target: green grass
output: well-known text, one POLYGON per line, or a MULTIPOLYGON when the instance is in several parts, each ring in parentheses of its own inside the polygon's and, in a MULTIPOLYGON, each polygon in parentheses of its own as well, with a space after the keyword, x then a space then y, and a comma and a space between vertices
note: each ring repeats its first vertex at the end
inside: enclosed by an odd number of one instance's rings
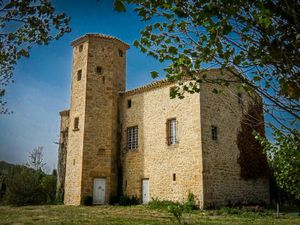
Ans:
MULTIPOLYGON (((52 224, 104 224, 135 224, 139 225, 146 224, 152 225, 169 224, 175 224, 172 221, 172 215, 164 210, 154 210, 144 206, 128 206, 124 207, 120 206, 105 206, 83 207, 56 205, 47 206, 28 206, 20 207, 0 206, 0 224, 41 224, 45 225, 52 224)), ((300 224, 300 216, 281 215, 278 219, 274 217, 272 212, 268 211, 263 213, 243 212, 236 211, 232 214, 226 210, 197 210, 190 214, 184 214, 184 221, 188 222, 188 224, 211 224, 215 225, 220 224, 230 225, 241 224, 253 224, 257 225, 280 224, 284 225, 293 224, 293 225, 300 224)))

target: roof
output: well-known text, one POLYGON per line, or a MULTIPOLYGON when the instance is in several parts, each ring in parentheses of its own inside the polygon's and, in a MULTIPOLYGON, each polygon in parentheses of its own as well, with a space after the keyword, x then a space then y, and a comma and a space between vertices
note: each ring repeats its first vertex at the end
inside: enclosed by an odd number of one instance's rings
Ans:
POLYGON ((83 42, 88 40, 90 38, 95 38, 106 39, 114 41, 123 45, 124 45, 127 49, 131 47, 126 43, 115 37, 103 34, 98 34, 94 33, 96 34, 86 34, 78 38, 72 42, 71 41, 71 46, 73 46, 74 48, 74 46, 79 44, 83 42))
POLYGON ((69 116, 69 114, 70 110, 68 109, 69 110, 64 110, 59 112, 60 116, 69 116))
POLYGON ((171 82, 166 78, 164 79, 150 83, 151 84, 146 84, 146 85, 135 88, 124 92, 123 94, 125 95, 129 95, 144 92, 142 91, 147 91, 152 89, 161 87, 166 86, 170 84, 172 84, 172 82, 171 82))

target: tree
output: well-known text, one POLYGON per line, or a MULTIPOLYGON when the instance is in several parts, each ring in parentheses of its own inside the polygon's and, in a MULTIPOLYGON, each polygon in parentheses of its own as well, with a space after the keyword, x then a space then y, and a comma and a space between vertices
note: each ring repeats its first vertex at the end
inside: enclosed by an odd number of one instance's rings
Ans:
POLYGON ((282 189, 296 197, 294 198, 300 199, 300 137, 300 132, 296 130, 292 133, 288 135, 284 135, 279 129, 275 129, 273 134, 274 140, 273 142, 268 141, 258 136, 257 138, 263 143, 263 146, 268 155, 271 167, 274 172, 274 175, 278 186, 282 189))
MULTIPOLYGON (((217 66, 230 71, 241 83, 245 90, 254 89, 265 99, 264 106, 265 111, 272 117, 275 122, 291 132, 290 123, 294 124, 299 121, 300 106, 299 102, 300 94, 300 54, 299 50, 300 42, 300 2, 292 0, 284 1, 273 1, 269 0, 257 1, 226 1, 218 0, 214 1, 206 0, 202 1, 196 0, 189 1, 179 0, 175 1, 169 0, 150 0, 146 1, 130 0, 115 0, 115 8, 120 11, 125 11, 125 2, 135 4, 135 9, 142 21, 150 21, 141 32, 141 37, 139 41, 135 41, 134 45, 143 52, 157 59, 161 62, 170 62, 165 69, 167 78, 171 81, 180 81, 186 77, 196 81, 193 85, 181 84, 182 89, 177 89, 176 96, 183 96, 184 92, 199 92, 199 85, 203 82, 211 82, 229 86, 232 81, 221 77, 217 79, 211 79, 204 69, 217 66), (155 19, 156 22, 151 23, 151 19, 155 19), (281 115, 282 111, 286 114, 281 115)), ((159 75, 154 70, 151 74, 154 78, 159 75)))
POLYGON ((51 2, 46 0, 12 0, 6 1, 0 0, 0 66, 0 114, 9 113, 4 99, 5 91, 5 87, 14 80, 12 79, 14 66, 21 57, 29 57, 29 51, 32 46, 36 44, 39 45, 47 45, 50 41, 59 39, 63 34, 70 31, 69 23, 70 19, 63 13, 57 14, 51 2))
MULTIPOLYGON (((275 175, 279 185, 296 195, 295 184, 299 186, 298 180, 299 174, 297 163, 300 157, 294 146, 298 143, 299 138, 300 100, 300 2, 296 0, 288 0, 284 1, 274 0, 251 1, 247 0, 224 1, 220 0, 192 0, 188 1, 182 0, 148 0, 144 1, 134 0, 115 0, 115 10, 120 11, 126 11, 126 3, 133 4, 134 8, 141 20, 148 21, 141 33, 140 40, 136 40, 133 44, 143 52, 168 65, 165 69, 167 79, 180 85, 174 90, 173 97, 183 97, 185 92, 194 93, 200 91, 200 84, 205 82, 218 84, 221 91, 224 86, 238 82, 245 91, 250 92, 254 89, 264 99, 264 111, 268 116, 266 123, 273 131, 275 141, 273 145, 264 138, 258 139, 264 144, 268 142, 264 150, 270 155, 274 154, 272 165, 276 164, 275 175), (231 73, 235 79, 229 80, 221 72, 217 79, 211 78, 205 69, 219 67, 231 73), (185 79, 193 80, 194 82, 184 83, 185 79)), ((154 70, 151 74, 154 79, 160 75, 154 70)), ((213 91, 219 94, 219 89, 213 91)))
POLYGON ((42 171, 46 163, 43 162, 43 147, 40 146, 32 150, 29 154, 29 156, 28 161, 26 165, 30 168, 34 169, 36 171, 42 171))

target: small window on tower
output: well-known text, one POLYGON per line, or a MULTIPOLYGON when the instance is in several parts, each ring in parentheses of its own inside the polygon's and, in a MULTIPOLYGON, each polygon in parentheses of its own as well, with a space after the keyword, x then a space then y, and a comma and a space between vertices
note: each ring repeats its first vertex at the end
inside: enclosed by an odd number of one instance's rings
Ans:
POLYGON ((173 173, 173 181, 176 181, 176 173, 173 173))
POLYGON ((216 126, 211 126, 211 136, 212 140, 216 141, 218 138, 218 130, 216 126))
POLYGON ((128 100, 127 101, 127 107, 130 108, 131 108, 132 104, 132 100, 130 99, 128 100))
POLYGON ((96 66, 96 73, 98 74, 102 74, 102 67, 98 66, 97 68, 96 66))
POLYGON ((79 52, 82 52, 83 48, 83 45, 80 45, 79 48, 79 52))
POLYGON ((79 117, 76 117, 74 120, 74 130, 79 130, 79 117))
POLYGON ((123 52, 120 48, 119 50, 119 56, 122 57, 123 57, 123 52))
POLYGON ((77 81, 80 81, 82 77, 82 70, 78 70, 77 73, 77 81))

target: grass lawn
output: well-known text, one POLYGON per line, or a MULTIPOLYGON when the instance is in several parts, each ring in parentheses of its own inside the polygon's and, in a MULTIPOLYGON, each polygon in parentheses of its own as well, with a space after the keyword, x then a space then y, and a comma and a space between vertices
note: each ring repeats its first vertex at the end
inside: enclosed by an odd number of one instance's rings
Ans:
MULTIPOLYGON (((0 224, 41 224, 45 225, 50 224, 80 224, 84 225, 91 224, 136 224, 140 225, 149 224, 175 224, 172 220, 172 215, 163 210, 156 210, 150 209, 145 206, 129 206, 125 207, 119 206, 105 206, 83 207, 56 205, 46 205, 44 206, 28 206, 20 207, 0 206, 0 224)), ((239 214, 229 214, 225 212, 214 210, 203 211, 197 210, 190 214, 184 214, 184 221, 188 222, 188 224, 226 224, 230 225, 241 224, 255 224, 259 225, 278 224, 286 225, 291 224, 295 225, 300 223, 300 216, 282 215, 278 218, 273 217, 272 212, 262 214, 256 213, 246 212, 239 214)))

